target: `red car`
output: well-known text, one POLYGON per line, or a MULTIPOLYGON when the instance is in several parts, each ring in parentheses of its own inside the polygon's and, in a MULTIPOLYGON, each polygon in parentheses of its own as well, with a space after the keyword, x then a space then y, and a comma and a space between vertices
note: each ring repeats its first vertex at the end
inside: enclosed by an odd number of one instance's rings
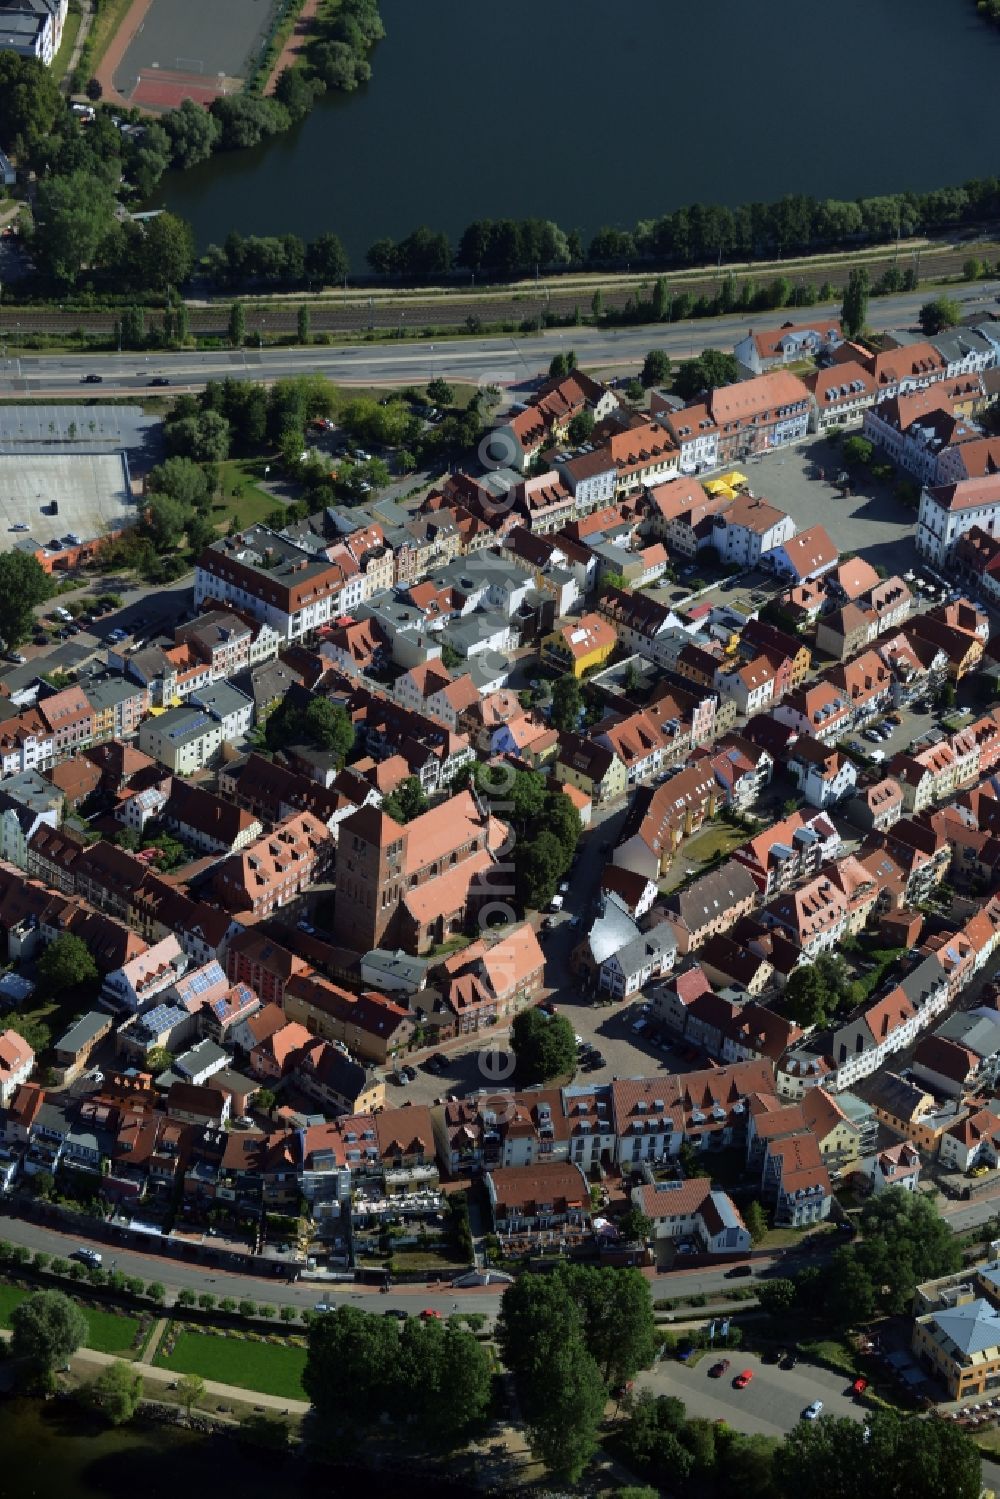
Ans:
POLYGON ((727 1359, 722 1359, 713 1365, 709 1371, 709 1376, 713 1378, 721 1378, 728 1370, 731 1362, 727 1359))
POLYGON ((430 1320, 432 1319, 441 1320, 441 1313, 433 1309, 425 1308, 420 1312, 420 1318, 424 1320, 430 1320))
POLYGON ((860 1396, 867 1389, 868 1382, 865 1378, 859 1377, 853 1383, 851 1387, 851 1393, 856 1396, 860 1396))
POLYGON ((748 1369, 738 1374, 733 1382, 734 1388, 741 1389, 745 1388, 751 1381, 753 1377, 753 1372, 748 1369))

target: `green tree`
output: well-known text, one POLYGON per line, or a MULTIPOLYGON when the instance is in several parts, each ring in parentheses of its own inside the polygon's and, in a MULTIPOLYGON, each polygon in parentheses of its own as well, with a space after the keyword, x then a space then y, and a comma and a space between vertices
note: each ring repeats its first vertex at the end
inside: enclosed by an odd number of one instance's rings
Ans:
POLYGON ((144 1070, 155 1076, 170 1068, 174 1059, 172 1052, 166 1046, 155 1046, 145 1053, 144 1070))
POLYGON ((25 1366, 32 1378, 43 1378, 51 1373, 57 1364, 63 1363, 87 1340, 89 1329, 87 1319, 78 1304, 59 1291, 41 1291, 28 1296, 13 1309, 10 1316, 12 1358, 25 1366))
POLYGON ((193 1407, 201 1402, 205 1395, 206 1390, 205 1381, 197 1374, 189 1373, 181 1376, 177 1382, 177 1394, 179 1402, 183 1407, 190 1420, 193 1407))
POLYGON ((195 262, 195 244, 192 228, 186 221, 171 213, 163 212, 144 224, 141 246, 141 279, 144 287, 160 291, 178 287, 188 280, 195 262))
POLYGON ((918 318, 923 333, 932 336, 961 322, 962 308, 958 300, 942 295, 920 307, 918 318))
POLYGON ((166 447, 171 454, 189 458, 198 463, 221 463, 229 457, 231 438, 229 422, 219 412, 207 410, 195 416, 185 416, 167 422, 165 430, 166 447))
MULTIPOLYGON (((636 1269, 579 1265, 559 1267, 557 1273, 565 1282, 570 1298, 582 1313, 584 1337, 588 1352, 597 1364, 605 1385, 613 1389, 625 1384, 641 1370, 650 1366, 656 1356, 657 1335, 649 1286, 644 1276, 636 1269)), ((623 1233, 627 1224, 635 1241, 645 1242, 652 1230, 652 1223, 633 1208, 622 1220, 623 1233)))
POLYGON ((744 1221, 753 1243, 758 1244, 766 1235, 768 1231, 768 1225, 766 1215, 760 1201, 752 1200, 743 1211, 744 1221))
POLYGON ((557 837, 545 830, 529 841, 518 846, 516 872, 519 897, 525 907, 537 910, 546 906, 551 900, 568 865, 565 850, 557 837))
POLYGON ((277 1102, 277 1096, 272 1090, 265 1088, 259 1088, 254 1096, 254 1105, 261 1112, 267 1115, 273 1110, 277 1102))
POLYGON ((143 1396, 143 1377, 132 1365, 122 1360, 116 1360, 104 1368, 87 1387, 87 1398, 115 1427, 131 1420, 143 1396))
POLYGON ((675 393, 685 400, 692 400, 704 391, 735 383, 739 378, 739 367, 734 356, 712 349, 706 349, 696 358, 683 361, 679 366, 674 382, 675 393))
POLYGON ((771 1280, 762 1281, 757 1287, 756 1293, 759 1306, 764 1310, 771 1313, 783 1313, 791 1310, 796 1301, 796 1283, 790 1279, 782 1277, 771 1280))
POLYGON ((854 1247, 841 1245, 833 1252, 828 1266, 821 1276, 823 1311, 833 1327, 841 1329, 864 1324, 875 1312, 875 1290, 869 1270, 860 1263, 854 1247))
POLYGON ((440 377, 435 377, 427 384, 427 395, 429 400, 439 408, 451 406, 454 402, 454 389, 446 380, 440 377))
POLYGON ((828 988, 814 965, 801 965, 793 970, 785 987, 783 998, 783 1008, 788 1017, 803 1027, 822 1025, 825 1021, 831 997, 828 988))
POLYGON ((427 809, 429 801, 418 778, 413 775, 403 780, 395 790, 383 799, 382 810, 402 824, 408 823, 427 809))
POLYGON ((563 1016, 557 1015, 550 1016, 534 1007, 521 1011, 515 1018, 510 1033, 511 1047, 516 1057, 518 1081, 524 1085, 544 1082, 573 1072, 576 1064, 576 1045, 572 1026, 563 1016))
POLYGON ((859 436, 854 435, 845 439, 842 444, 842 451, 845 462, 852 467, 870 463, 874 450, 874 446, 869 440, 859 436))
POLYGON ((151 494, 147 502, 145 526, 159 553, 171 551, 178 547, 185 533, 190 512, 179 502, 166 495, 151 494))
POLYGON ((48 945, 38 961, 37 972, 45 991, 50 994, 58 994, 86 983, 94 982, 98 976, 97 966, 89 948, 83 940, 71 933, 63 932, 48 945))
POLYGON ((851 270, 845 291, 841 314, 841 319, 846 337, 855 339, 864 329, 867 319, 870 285, 868 270, 863 266, 851 270))
POLYGON ((53 132, 53 126, 66 107, 52 72, 36 59, 23 58, 10 51, 2 51, 0 55, 0 146, 7 152, 13 151, 18 140, 23 142, 29 157, 45 148, 53 132))
POLYGON ((238 301, 231 304, 228 327, 228 336, 230 344, 234 347, 242 347, 246 338, 246 318, 244 304, 238 301))
POLYGON ((774 1454, 774 1476, 780 1494, 788 1499, 810 1492, 822 1493, 825 1499, 857 1499, 860 1495, 876 1494, 885 1499, 978 1499, 982 1486, 981 1457, 973 1440, 950 1422, 913 1417, 901 1418, 891 1411, 871 1412, 864 1425, 852 1419, 824 1417, 814 1423, 800 1422, 786 1437, 774 1454))
POLYGON ((337 1426, 345 1419, 361 1422, 377 1419, 392 1403, 393 1371, 399 1356, 399 1332, 393 1322, 344 1305, 310 1322, 308 1334, 308 1353, 302 1383, 321 1425, 329 1422, 337 1426))
POLYGON ((69 288, 75 284, 82 270, 95 264, 101 247, 114 229, 116 200, 111 186, 99 176, 82 171, 76 171, 63 176, 53 175, 38 182, 33 214, 32 250, 39 268, 61 286, 69 288))
POLYGON ((866 1205, 861 1214, 861 1241, 849 1247, 878 1290, 880 1306, 892 1315, 900 1315, 909 1308, 915 1284, 951 1273, 962 1265, 961 1251, 952 1232, 935 1207, 926 1197, 896 1188, 880 1194, 866 1205))
POLYGON ((211 485, 203 467, 189 458, 176 456, 168 458, 150 471, 147 480, 147 488, 151 493, 168 496, 187 509, 198 509, 208 502, 211 492, 211 485))
MULTIPOLYGON (((662 276, 657 278, 654 285, 652 303, 654 321, 661 322, 665 320, 670 310, 672 301, 667 280, 662 276)), ((659 381, 650 381, 649 384, 660 383, 659 381)))
POLYGON ((579 719, 583 706, 583 696, 579 681, 570 673, 559 678, 553 687, 552 696, 551 721, 554 727, 562 731, 576 731, 579 725, 579 719))
MULTIPOLYGON (((0 635, 8 648, 15 648, 28 637, 34 625, 33 609, 51 596, 54 587, 35 556, 12 551, 0 554, 0 635)), ((0 60, 6 54, 0 53, 0 60)))
POLYGON ((211 113, 191 100, 184 100, 180 106, 164 115, 161 122, 171 141, 173 166, 185 170, 209 158, 218 142, 221 133, 219 123, 211 113))
POLYGON ((640 376, 641 383, 646 388, 663 385, 670 379, 672 369, 671 360, 663 349, 655 349, 648 352, 645 357, 640 376))
POLYGON ((593 435, 595 424, 594 414, 591 410, 585 409, 573 417, 569 423, 568 434, 570 442, 575 446, 579 446, 590 441, 593 435))
POLYGON ((581 1309, 574 1302, 562 1276, 523 1275, 506 1291, 496 1332, 504 1362, 513 1374, 533 1453, 562 1481, 575 1484, 596 1447, 598 1426, 608 1394, 597 1364, 586 1346, 581 1309))
POLYGON ((310 307, 304 303, 298 308, 297 317, 297 336, 299 344, 307 344, 310 339, 310 307))
POLYGON ((355 739, 355 730, 352 721, 344 708, 324 698, 314 698, 307 708, 304 718, 305 732, 312 742, 335 757, 341 764, 353 750, 355 739))
POLYGON ((328 232, 322 234, 306 248, 306 272, 310 279, 325 285, 334 285, 345 281, 349 270, 349 262, 342 243, 336 234, 328 232))
POLYGON ((591 303, 591 311, 595 324, 599 324, 603 318, 604 312, 604 300, 602 291, 598 288, 593 295, 591 303))

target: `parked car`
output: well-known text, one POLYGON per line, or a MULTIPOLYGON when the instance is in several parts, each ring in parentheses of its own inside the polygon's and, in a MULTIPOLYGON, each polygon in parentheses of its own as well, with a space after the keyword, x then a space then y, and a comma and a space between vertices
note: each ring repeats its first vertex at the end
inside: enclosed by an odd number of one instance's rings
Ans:
POLYGON ((725 1278, 738 1278, 752 1275, 752 1266, 748 1264, 735 1265, 725 1273, 725 1278))
POLYGON ((730 1360, 726 1359, 721 1359, 709 1369, 709 1376, 713 1378, 720 1378, 727 1372, 730 1367, 730 1360))
POLYGON ((398 1308, 386 1308, 383 1314, 385 1316, 395 1318, 399 1320, 406 1320, 408 1315, 405 1310, 398 1308))
POLYGON ((735 1389, 744 1389, 753 1379, 753 1370, 745 1369, 734 1378, 733 1385, 735 1389))
POLYGON ((678 1361, 685 1362, 689 1361, 693 1355, 695 1351, 694 1345, 688 1342, 684 1342, 678 1347, 676 1355, 678 1361))
POLYGON ((441 1320, 441 1313, 433 1309, 425 1308, 420 1312, 420 1318, 425 1321, 432 1320, 441 1320))
POLYGON ((94 1249, 85 1246, 78 1249, 69 1257, 91 1267, 100 1267, 102 1263, 102 1254, 94 1249))
POLYGON ((814 1400, 802 1413, 803 1419, 811 1421, 817 1420, 823 1409, 823 1400, 814 1400))
POLYGON ((857 1397, 864 1393, 868 1386, 868 1381, 864 1378, 860 1377, 851 1384, 851 1393, 857 1397))
POLYGON ((781 1358, 780 1365, 781 1369, 789 1370, 795 1367, 797 1363, 797 1352, 793 1349, 787 1349, 781 1358))
POLYGON ((407 1064, 400 1069, 403 1075, 411 1082, 417 1079, 417 1072, 411 1065, 407 1064))

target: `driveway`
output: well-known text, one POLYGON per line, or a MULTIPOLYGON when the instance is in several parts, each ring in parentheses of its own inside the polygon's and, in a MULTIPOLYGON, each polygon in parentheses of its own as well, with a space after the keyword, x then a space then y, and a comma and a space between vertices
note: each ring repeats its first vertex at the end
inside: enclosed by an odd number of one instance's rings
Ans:
POLYGON ((847 1377, 800 1361, 794 1369, 785 1370, 776 1365, 763 1365, 756 1354, 720 1351, 717 1357, 729 1357, 731 1367, 724 1377, 713 1380, 708 1372, 717 1359, 706 1353, 693 1368, 669 1358, 636 1377, 636 1388, 679 1398, 684 1402, 688 1415, 724 1422, 743 1433, 782 1437, 798 1423, 804 1409, 815 1399, 823 1400, 823 1414, 861 1421, 866 1411, 847 1392, 850 1382, 847 1377), (748 1369, 754 1374, 751 1383, 742 1390, 734 1388, 733 1379, 740 1371, 748 1369))

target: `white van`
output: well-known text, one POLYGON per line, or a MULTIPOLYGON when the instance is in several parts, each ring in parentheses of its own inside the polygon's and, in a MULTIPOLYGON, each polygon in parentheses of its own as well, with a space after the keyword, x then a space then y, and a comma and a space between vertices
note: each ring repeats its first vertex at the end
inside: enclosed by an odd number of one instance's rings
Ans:
POLYGON ((562 894, 556 893, 552 898, 547 908, 549 912, 557 912, 562 909, 564 902, 564 898, 562 894))

